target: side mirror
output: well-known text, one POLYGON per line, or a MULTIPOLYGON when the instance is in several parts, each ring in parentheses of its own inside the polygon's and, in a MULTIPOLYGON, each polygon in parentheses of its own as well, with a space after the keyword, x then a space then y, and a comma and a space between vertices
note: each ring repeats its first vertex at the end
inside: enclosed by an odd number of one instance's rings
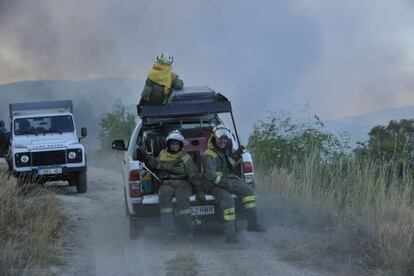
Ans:
POLYGON ((114 140, 112 143, 112 149, 115 150, 119 151, 123 151, 127 150, 125 145, 124 140, 114 140))
POLYGON ((87 128, 86 127, 82 127, 81 130, 81 137, 83 138, 87 136, 87 128))

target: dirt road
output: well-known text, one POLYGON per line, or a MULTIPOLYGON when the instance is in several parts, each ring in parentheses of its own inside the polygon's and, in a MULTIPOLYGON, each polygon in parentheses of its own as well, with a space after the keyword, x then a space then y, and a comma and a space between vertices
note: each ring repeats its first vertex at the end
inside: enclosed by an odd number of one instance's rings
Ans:
POLYGON ((196 233, 195 238, 192 242, 181 240, 167 241, 161 238, 159 227, 156 222, 151 222, 151 227, 147 227, 144 234, 138 240, 130 240, 128 233, 129 226, 125 211, 121 178, 121 172, 114 170, 90 168, 88 173, 89 181, 88 194, 76 194, 74 188, 57 188, 58 197, 61 199, 64 211, 69 216, 69 226, 65 235, 63 244, 64 250, 62 258, 65 264, 52 267, 50 272, 57 275, 285 275, 328 275, 321 272, 314 271, 308 267, 301 265, 296 265, 280 260, 281 254, 280 249, 277 245, 277 239, 271 229, 265 234, 250 233, 242 230, 240 234, 242 242, 236 245, 230 245, 225 243, 222 235, 218 233, 196 233))

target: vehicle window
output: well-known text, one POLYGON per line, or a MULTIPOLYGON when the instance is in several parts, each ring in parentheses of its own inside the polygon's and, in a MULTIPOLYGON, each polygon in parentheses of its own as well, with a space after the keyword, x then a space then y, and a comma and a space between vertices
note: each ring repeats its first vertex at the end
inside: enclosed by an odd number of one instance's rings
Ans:
MULTIPOLYGON (((211 121, 210 124, 204 122, 200 124, 200 122, 188 122, 181 124, 167 124, 161 127, 144 130, 138 136, 136 141, 136 145, 140 146, 144 145, 148 152, 158 153, 160 149, 165 148, 165 138, 170 131, 178 129, 180 130, 186 139, 188 139, 204 137, 208 139, 214 126, 218 124, 224 124, 224 121, 220 120, 215 121, 211 121)), ((233 129, 231 128, 232 137, 231 138, 230 145, 233 149, 233 151, 238 148, 238 144, 233 129)))
POLYGON ((34 134, 34 135, 50 133, 56 133, 73 132, 74 128, 72 116, 68 115, 64 115, 60 116, 35 117, 31 118, 22 118, 14 120, 14 135, 21 135, 34 134))

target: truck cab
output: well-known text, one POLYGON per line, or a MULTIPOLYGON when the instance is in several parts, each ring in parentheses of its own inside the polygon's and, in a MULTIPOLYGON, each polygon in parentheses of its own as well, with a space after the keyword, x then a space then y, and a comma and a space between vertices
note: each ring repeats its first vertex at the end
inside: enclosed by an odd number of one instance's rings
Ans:
POLYGON ((81 129, 81 137, 78 137, 75 125, 75 120, 72 112, 73 108, 72 101, 51 101, 47 102, 13 103, 9 105, 11 126, 10 131, 10 144, 9 151, 6 158, 8 162, 10 171, 18 178, 19 182, 23 184, 30 181, 44 182, 51 181, 68 181, 69 185, 76 186, 78 193, 83 193, 87 191, 87 175, 86 154, 84 146, 80 143, 80 139, 87 135, 86 127, 81 129))
MULTIPOLYGON (((159 216, 159 206, 158 189, 161 184, 156 175, 143 163, 138 160, 137 153, 141 148, 155 157, 166 147, 165 138, 170 131, 178 129, 185 137, 184 149, 193 159, 201 172, 203 168, 201 160, 214 127, 219 124, 228 125, 221 113, 231 113, 231 104, 226 98, 208 87, 202 87, 189 87, 181 91, 173 92, 168 103, 162 106, 144 106, 138 110, 141 120, 136 126, 129 140, 128 146, 123 140, 115 140, 112 146, 114 150, 123 150, 125 153, 122 167, 126 208, 130 221, 130 234, 132 238, 136 237, 144 228, 143 224, 137 222, 143 217, 159 216)), ((213 196, 206 194, 207 202, 198 202, 194 193, 190 198, 193 224, 202 224, 212 220, 221 220, 221 214, 213 196)), ((254 173, 251 153, 245 152, 242 156, 242 161, 235 168, 235 174, 249 184, 254 186, 254 173)), ((231 143, 234 151, 238 148, 239 144, 235 131, 233 131, 231 143)), ((241 204, 236 198, 236 209, 240 209, 241 204)), ((242 219, 243 215, 239 213, 237 217, 242 219)))

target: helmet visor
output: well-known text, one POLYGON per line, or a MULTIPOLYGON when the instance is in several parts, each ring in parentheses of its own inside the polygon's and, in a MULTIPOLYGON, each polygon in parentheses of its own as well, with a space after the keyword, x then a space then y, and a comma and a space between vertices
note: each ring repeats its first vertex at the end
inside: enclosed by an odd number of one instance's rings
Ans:
POLYGON ((214 135, 217 138, 215 139, 219 139, 223 137, 230 138, 230 130, 226 128, 219 128, 215 130, 214 135))
POLYGON ((171 132, 170 132, 166 138, 166 141, 172 140, 176 140, 182 142, 184 142, 184 138, 182 134, 178 131, 173 131, 171 132))

